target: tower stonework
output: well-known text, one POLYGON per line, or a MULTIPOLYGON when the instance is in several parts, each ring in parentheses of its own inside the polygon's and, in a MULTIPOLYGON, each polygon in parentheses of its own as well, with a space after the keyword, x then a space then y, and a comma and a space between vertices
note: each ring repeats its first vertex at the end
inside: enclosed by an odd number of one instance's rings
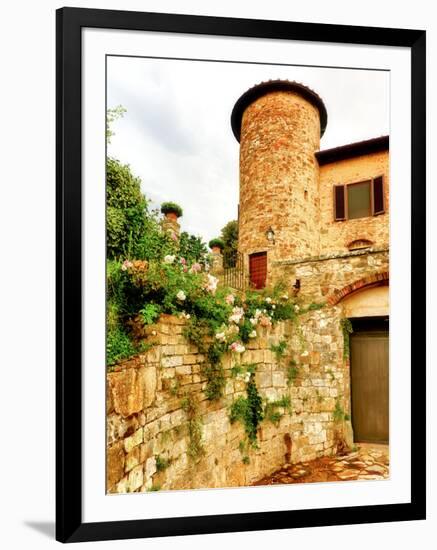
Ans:
POLYGON ((295 82, 277 80, 262 83, 248 90, 237 102, 233 110, 231 121, 235 137, 240 141, 239 249, 248 265, 250 254, 267 253, 267 284, 272 281, 272 263, 279 260, 294 260, 319 254, 319 168, 315 153, 320 147, 320 138, 325 128, 327 117, 325 106, 319 96, 308 88, 295 82))

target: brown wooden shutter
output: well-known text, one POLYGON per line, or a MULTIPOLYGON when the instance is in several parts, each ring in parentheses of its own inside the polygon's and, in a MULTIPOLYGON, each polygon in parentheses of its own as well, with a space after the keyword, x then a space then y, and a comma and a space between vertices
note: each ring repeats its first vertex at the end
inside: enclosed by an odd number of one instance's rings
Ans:
POLYGON ((379 176, 373 180, 373 186, 372 184, 373 194, 373 215, 383 214, 385 210, 384 205, 384 190, 383 177, 379 176))
POLYGON ((334 219, 337 221, 346 219, 346 212, 345 189, 345 185, 335 185, 334 188, 334 219))

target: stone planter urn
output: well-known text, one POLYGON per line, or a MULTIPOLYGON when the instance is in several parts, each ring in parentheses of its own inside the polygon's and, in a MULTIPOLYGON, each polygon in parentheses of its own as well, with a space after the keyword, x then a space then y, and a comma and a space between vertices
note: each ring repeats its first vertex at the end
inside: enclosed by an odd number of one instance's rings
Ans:
POLYGON ((176 212, 168 212, 165 214, 165 218, 170 221, 177 222, 178 218, 178 214, 177 216, 176 212))

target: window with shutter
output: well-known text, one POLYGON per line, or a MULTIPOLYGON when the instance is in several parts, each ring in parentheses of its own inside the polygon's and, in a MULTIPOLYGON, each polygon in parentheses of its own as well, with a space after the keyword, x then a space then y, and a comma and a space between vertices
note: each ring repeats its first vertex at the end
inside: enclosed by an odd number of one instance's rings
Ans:
POLYGON ((384 205, 384 190, 383 177, 381 176, 373 179, 373 215, 383 214, 385 210, 384 205))
POLYGON ((383 176, 379 176, 371 180, 358 182, 342 185, 334 185, 334 217, 335 221, 349 220, 377 215, 385 213, 384 198, 384 187, 383 176))
POLYGON ((334 216, 336 221, 343 220, 347 219, 346 218, 345 195, 345 185, 336 185, 334 188, 334 216))

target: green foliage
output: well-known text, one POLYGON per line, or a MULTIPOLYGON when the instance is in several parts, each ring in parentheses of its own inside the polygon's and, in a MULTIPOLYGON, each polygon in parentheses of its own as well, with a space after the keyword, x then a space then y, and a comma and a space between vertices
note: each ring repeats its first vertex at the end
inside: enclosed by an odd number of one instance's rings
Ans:
POLYGON ((311 303, 305 308, 305 312, 313 311, 324 308, 326 304, 324 303, 311 303))
POLYGON ((208 245, 211 249, 214 247, 219 247, 222 251, 224 247, 224 243, 222 239, 218 238, 214 238, 209 241, 208 245))
POLYGON ((156 492, 161 490, 161 485, 159 484, 154 484, 147 490, 150 492, 156 492))
POLYGON ((160 456, 161 455, 156 455, 155 458, 156 464, 156 468, 158 472, 164 471, 166 469, 170 466, 171 461, 160 456))
POLYGON ((235 267, 236 263, 237 256, 238 250, 238 220, 232 220, 227 223, 221 230, 221 236, 224 246, 223 250, 224 260, 225 267, 235 267))
POLYGON ((345 412, 340 403, 338 399, 336 401, 335 408, 333 412, 333 418, 335 422, 341 422, 341 421, 350 419, 349 415, 345 412))
POLYGON ((350 355, 350 334, 353 333, 353 327, 351 322, 348 318, 344 318, 340 320, 340 324, 343 334, 343 358, 348 359, 350 355))
POLYGON ((206 245, 200 237, 188 234, 187 232, 181 232, 179 240, 179 254, 190 264, 197 262, 201 264, 201 265, 205 265, 206 260, 208 252, 206 245))
POLYGON ((165 202, 161 204, 161 213, 165 214, 170 213, 174 213, 178 217, 182 217, 183 215, 183 211, 181 207, 176 203, 172 202, 165 202))
POLYGON ((299 373, 299 368, 294 360, 290 360, 289 364, 287 368, 287 385, 290 386, 293 384, 297 377, 299 373))
POLYGON ((106 139, 108 144, 109 144, 114 133, 111 127, 112 123, 116 120, 124 116, 127 111, 122 105, 115 106, 117 107, 107 109, 106 118, 106 139))
POLYGON ((332 370, 332 369, 329 369, 326 371, 329 376, 330 376, 332 382, 335 378, 335 376, 333 371, 332 370))
POLYGON ((271 344, 270 346, 270 350, 275 353, 275 354, 277 361, 279 361, 284 357, 286 350, 287 346, 287 342, 285 340, 281 340, 278 344, 271 344))
POLYGON ((198 417, 197 405, 192 395, 186 395, 181 401, 181 407, 187 415, 188 423, 188 427, 189 443, 187 451, 188 456, 193 460, 199 459, 205 453, 202 441, 202 434, 201 423, 198 417))
POLYGON ((285 411, 291 413, 291 400, 289 396, 283 396, 282 398, 274 401, 267 401, 265 405, 264 412, 264 418, 277 426, 285 411), (277 410, 279 409, 283 409, 283 411, 277 410))
POLYGON ((242 456, 242 462, 246 465, 250 463, 249 452, 249 447, 250 445, 247 439, 244 440, 240 440, 239 445, 239 450, 242 456))
POLYGON ((160 315, 161 309, 157 304, 149 303, 148 302, 140 311, 141 316, 142 314, 143 321, 145 325, 153 324, 157 319, 160 315))
POLYGON ((262 404, 262 399, 258 392, 253 374, 251 374, 246 389, 247 397, 245 398, 241 396, 237 398, 231 406, 230 415, 230 422, 233 423, 238 420, 244 425, 246 434, 251 445, 256 448, 257 446, 257 433, 258 427, 264 416, 262 404))
POLYGON ((116 259, 122 257, 135 257, 137 244, 145 230, 145 222, 147 211, 147 202, 140 188, 140 178, 134 177, 128 165, 124 165, 114 158, 108 158, 106 165, 106 179, 107 233, 107 258, 116 259))
POLYGON ((163 231, 156 211, 147 212, 144 222, 143 232, 136 243, 133 254, 138 259, 152 261, 160 261, 167 255, 177 253, 177 244, 171 237, 171 235, 163 231))
POLYGON ((175 378, 175 380, 173 381, 171 386, 169 390, 170 394, 174 397, 177 396, 180 388, 180 382, 179 378, 175 378))
POLYGON ((138 349, 132 342, 127 334, 118 326, 107 331, 106 344, 106 360, 108 366, 112 366, 119 361, 127 358, 137 353, 138 349))
POLYGON ((212 339, 214 334, 214 328, 211 324, 211 319, 208 320, 204 319, 199 320, 197 317, 193 317, 185 329, 184 332, 185 337, 198 348, 200 352, 206 356, 206 361, 202 365, 202 372, 205 377, 207 382, 205 392, 206 397, 210 400, 218 400, 222 395, 225 384, 224 370, 221 363, 221 359, 226 350, 225 345, 212 339))

